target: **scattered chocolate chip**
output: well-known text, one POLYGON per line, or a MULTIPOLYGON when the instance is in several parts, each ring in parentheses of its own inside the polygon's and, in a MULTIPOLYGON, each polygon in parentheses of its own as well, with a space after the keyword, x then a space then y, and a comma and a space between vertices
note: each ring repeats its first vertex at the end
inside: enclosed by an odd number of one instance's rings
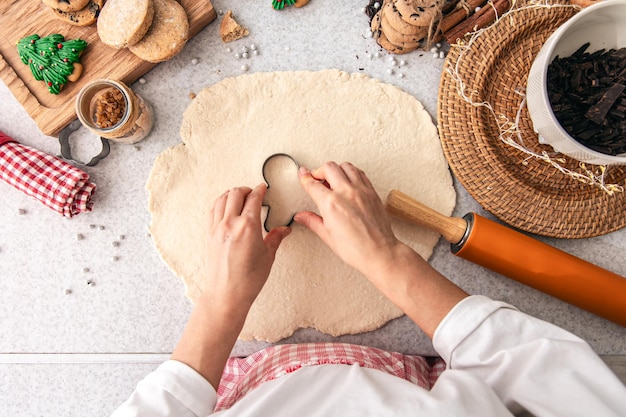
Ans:
POLYGON ((378 11, 378 8, 374 6, 379 2, 376 0, 370 0, 369 4, 364 8, 365 13, 368 17, 370 20, 371 24, 371 20, 378 11))

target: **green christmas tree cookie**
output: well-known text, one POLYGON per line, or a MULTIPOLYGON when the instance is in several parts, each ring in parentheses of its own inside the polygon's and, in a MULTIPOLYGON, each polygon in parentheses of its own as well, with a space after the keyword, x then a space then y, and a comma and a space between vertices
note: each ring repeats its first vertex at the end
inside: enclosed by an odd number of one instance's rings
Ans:
POLYGON ((273 8, 277 10, 281 10, 286 6, 290 6, 295 4, 297 0, 273 0, 272 2, 273 8))
POLYGON ((79 62, 80 55, 87 46, 87 42, 80 39, 66 41, 62 35, 58 34, 54 34, 41 38, 36 34, 20 39, 17 45, 18 53, 22 62, 30 67, 31 72, 36 80, 45 82, 51 94, 58 94, 63 86, 69 81, 76 81, 82 72, 82 66, 79 62))

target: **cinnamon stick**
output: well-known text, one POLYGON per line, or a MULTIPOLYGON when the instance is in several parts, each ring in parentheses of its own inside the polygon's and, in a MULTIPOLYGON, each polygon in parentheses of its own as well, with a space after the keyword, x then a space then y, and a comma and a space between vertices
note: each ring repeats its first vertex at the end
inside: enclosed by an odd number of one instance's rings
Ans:
POLYGON ((512 3, 508 0, 494 0, 489 2, 478 11, 454 27, 447 31, 444 30, 444 37, 447 42, 451 44, 462 38, 466 34, 483 28, 491 24, 496 20, 496 16, 500 16, 510 9, 512 3))
POLYGON ((441 30, 444 34, 450 30, 455 26, 470 16, 470 15, 474 14, 474 10, 478 7, 482 7, 488 0, 469 0, 465 2, 467 9, 463 7, 458 7, 453 11, 447 14, 442 18, 441 25, 441 30))
POLYGON ((460 0, 443 0, 443 5, 441 6, 441 10, 444 15, 449 13, 455 9, 460 0))

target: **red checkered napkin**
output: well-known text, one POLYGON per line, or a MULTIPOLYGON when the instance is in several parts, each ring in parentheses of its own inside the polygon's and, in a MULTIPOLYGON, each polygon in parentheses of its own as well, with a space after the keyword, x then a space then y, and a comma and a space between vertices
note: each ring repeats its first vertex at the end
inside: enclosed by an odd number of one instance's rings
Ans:
POLYGON ((217 392, 217 403, 214 412, 229 408, 247 393, 263 383, 295 371, 303 367, 325 364, 357 364, 362 367, 379 370, 406 380, 425 389, 430 390, 447 365, 441 358, 428 358, 386 351, 370 347, 341 343, 306 343, 271 346, 244 358, 231 357, 227 362, 217 392))
POLYGON ((81 170, 55 157, 28 146, 20 144, 0 131, 0 178, 17 189, 35 198, 47 206, 67 217, 71 217, 82 212, 92 211, 93 203, 91 199, 97 185, 89 181, 89 175, 81 170))

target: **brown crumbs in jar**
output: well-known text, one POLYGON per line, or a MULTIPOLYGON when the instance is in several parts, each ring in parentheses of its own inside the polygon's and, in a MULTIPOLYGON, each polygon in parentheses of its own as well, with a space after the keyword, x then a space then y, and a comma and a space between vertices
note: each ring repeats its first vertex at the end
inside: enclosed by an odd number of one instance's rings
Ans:
POLYGON ((121 91, 111 88, 100 94, 96 99, 96 106, 94 114, 94 121, 97 126, 102 129, 110 128, 118 124, 123 118, 126 108, 126 104, 125 99, 121 91))

